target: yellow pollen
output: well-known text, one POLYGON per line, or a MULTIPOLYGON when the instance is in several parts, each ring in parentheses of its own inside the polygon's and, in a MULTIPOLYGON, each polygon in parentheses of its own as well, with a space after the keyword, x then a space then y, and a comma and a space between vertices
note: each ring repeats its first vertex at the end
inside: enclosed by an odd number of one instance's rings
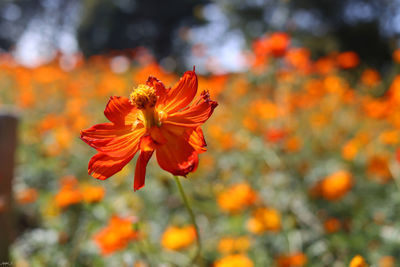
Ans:
POLYGON ((136 88, 134 89, 130 96, 130 100, 132 104, 136 106, 139 109, 145 109, 150 108, 155 106, 157 99, 157 97, 154 88, 147 85, 141 84, 136 88))

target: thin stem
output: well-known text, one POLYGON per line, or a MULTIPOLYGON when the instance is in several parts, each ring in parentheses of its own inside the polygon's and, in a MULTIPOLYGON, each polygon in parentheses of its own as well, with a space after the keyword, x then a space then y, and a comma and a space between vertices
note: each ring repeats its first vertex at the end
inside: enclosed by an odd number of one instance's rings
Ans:
POLYGON ((190 216, 191 221, 195 228, 196 234, 197 249, 196 253, 193 258, 192 261, 193 263, 196 259, 200 258, 201 260, 201 243, 198 225, 197 225, 195 217, 182 186, 178 177, 174 175, 174 178, 179 190, 181 197, 190 216))

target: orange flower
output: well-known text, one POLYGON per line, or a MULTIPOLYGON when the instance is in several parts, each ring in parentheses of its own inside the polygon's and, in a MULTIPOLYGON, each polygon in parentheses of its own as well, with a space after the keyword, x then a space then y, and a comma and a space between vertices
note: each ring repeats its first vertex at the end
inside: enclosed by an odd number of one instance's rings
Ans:
POLYGON ((348 69, 356 67, 359 63, 360 60, 358 55, 355 52, 351 51, 346 51, 348 52, 343 52, 338 55, 337 58, 337 62, 338 66, 344 69, 348 69))
POLYGON ((286 130, 285 129, 273 128, 269 128, 266 133, 265 138, 268 142, 275 143, 277 143, 283 139, 287 134, 286 130))
POLYGON ((237 212, 242 210, 251 205, 256 201, 257 197, 256 193, 248 184, 244 183, 239 183, 232 186, 225 191, 221 192, 218 196, 217 200, 218 204, 222 210, 229 212, 237 212))
POLYGON ((216 261, 213 266, 218 267, 253 267, 254 265, 252 261, 245 255, 241 254, 237 254, 233 255, 229 255, 216 261))
POLYGON ((328 176, 321 182, 320 186, 321 186, 320 190, 323 197, 328 200, 334 201, 339 199, 343 197, 351 188, 353 184, 353 181, 352 176, 349 172, 345 171, 338 171, 328 176))
POLYGON ((356 255, 351 261, 349 265, 349 267, 367 267, 369 266, 365 261, 363 257, 359 255, 356 255))
POLYGON ((233 238, 223 238, 219 241, 218 246, 218 251, 223 254, 228 254, 236 252, 244 252, 248 250, 250 246, 250 241, 248 237, 244 236, 243 237, 233 238))
POLYGON ((371 87, 376 86, 380 81, 380 76, 379 72, 373 69, 366 69, 362 74, 361 78, 361 82, 365 85, 371 87))
POLYGON ((393 59, 396 63, 400 63, 400 49, 396 49, 393 53, 392 55, 393 59))
POLYGON ((35 202, 38 196, 38 193, 36 189, 32 188, 30 188, 17 192, 16 197, 17 202, 21 204, 27 204, 35 202))
POLYGON ((163 247, 172 250, 179 250, 189 246, 190 245, 195 241, 196 237, 196 231, 194 227, 195 226, 187 226, 182 228, 171 226, 172 227, 168 227, 166 231, 164 232, 162 236, 161 243, 163 247))
POLYGON ((371 178, 381 183, 385 183, 389 182, 392 178, 392 176, 389 167, 389 159, 387 156, 383 155, 373 155, 372 157, 368 159, 367 172, 370 174, 371 178))
POLYGON ((93 239, 100 248, 103 255, 107 255, 117 250, 120 250, 126 247, 129 243, 129 242, 138 238, 138 234, 133 228, 133 218, 122 218, 117 216, 113 216, 110 221, 108 226, 96 234, 93 239))
POLYGON ((104 114, 112 123, 97 124, 88 129, 81 131, 81 139, 99 152, 91 158, 87 171, 95 178, 103 180, 108 178, 121 170, 134 156, 136 152, 140 151, 136 166, 134 184, 135 191, 143 187, 145 183, 146 166, 155 150, 157 161, 161 168, 175 175, 185 176, 196 169, 198 164, 198 154, 206 151, 206 144, 200 127, 212 114, 217 102, 211 100, 207 91, 203 91, 199 96, 195 98, 197 91, 197 77, 194 71, 187 71, 178 83, 168 90, 156 77, 149 77, 146 83, 138 86, 130 95, 130 99, 123 97, 111 97, 105 109, 104 114), (192 101, 192 105, 188 106, 192 101))
POLYGON ((290 38, 288 34, 283 32, 274 32, 276 33, 272 33, 266 41, 266 45, 269 53, 276 57, 281 57, 285 54, 288 47, 290 43, 290 38))
POLYGON ((381 258, 380 258, 378 266, 381 267, 394 267, 395 265, 395 258, 391 256, 385 256, 381 258))
POLYGON ((253 213, 252 217, 248 220, 247 225, 248 230, 253 233, 258 234, 260 234, 266 231, 271 231, 276 232, 280 230, 281 228, 281 216, 279 212, 277 210, 269 208, 257 208, 253 213))
POLYGON ((341 227, 341 223, 338 219, 334 218, 328 218, 324 223, 324 228, 327 233, 333 233, 337 232, 340 228, 341 227))
POLYGON ((65 208, 71 205, 77 204, 81 202, 82 200, 82 196, 81 192, 77 187, 78 183, 75 177, 71 176, 65 176, 61 181, 61 187, 60 191, 56 194, 55 199, 56 206, 60 208, 65 208))
POLYGON ((306 255, 300 252, 299 252, 288 255, 280 255, 276 260, 278 266, 281 267, 299 267, 303 266, 307 263, 307 259, 306 255))
POLYGON ((104 188, 100 186, 96 186, 86 185, 87 186, 83 186, 82 190, 83 200, 88 203, 93 203, 98 202, 102 200, 105 194, 105 190, 104 188))

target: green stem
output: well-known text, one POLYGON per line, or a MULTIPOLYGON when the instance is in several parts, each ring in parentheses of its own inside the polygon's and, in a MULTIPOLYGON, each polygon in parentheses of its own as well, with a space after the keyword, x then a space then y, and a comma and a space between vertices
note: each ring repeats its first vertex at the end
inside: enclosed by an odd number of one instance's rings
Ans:
POLYGON ((197 259, 201 259, 201 243, 198 225, 197 225, 195 217, 182 186, 178 177, 174 175, 174 178, 179 190, 181 197, 190 216, 191 221, 195 228, 197 238, 196 239, 197 245, 197 249, 196 253, 193 258, 192 261, 193 262, 197 259))

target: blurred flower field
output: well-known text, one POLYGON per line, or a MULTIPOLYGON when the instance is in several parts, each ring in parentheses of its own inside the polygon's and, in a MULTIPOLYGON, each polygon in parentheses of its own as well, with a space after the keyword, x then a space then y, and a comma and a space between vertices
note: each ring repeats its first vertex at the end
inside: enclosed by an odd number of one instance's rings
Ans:
MULTIPOLYGON (((359 61, 359 57, 352 51, 339 52, 312 59, 309 49, 296 45, 286 33, 271 33, 254 41, 251 52, 247 52, 249 67, 247 72, 205 76, 198 75, 198 93, 208 89, 212 99, 218 101, 218 106, 203 128, 208 151, 199 156, 200 162, 197 170, 181 180, 197 219, 202 245, 200 265, 217 267, 234 266, 246 267, 255 266, 295 267, 306 266, 367 266, 392 267, 400 265, 400 149, 400 74, 400 49, 393 52, 393 65, 382 74, 359 61)), ((181 74, 165 72, 145 49, 136 49, 123 54, 100 55, 85 59, 78 55, 73 57, 59 56, 50 63, 31 69, 18 65, 9 54, 0 55, 0 107, 6 109, 16 105, 20 117, 18 150, 14 194, 16 214, 15 227, 19 234, 10 249, 14 266, 196 266, 190 261, 196 250, 196 233, 183 204, 171 174, 160 169, 155 159, 150 160, 147 170, 146 186, 137 192, 133 190, 135 159, 120 172, 105 181, 97 180, 87 174, 87 163, 96 152, 79 139, 81 131, 96 123, 107 122, 102 112, 110 96, 129 96, 133 88, 142 83, 152 74, 169 87, 178 81, 181 74)))

